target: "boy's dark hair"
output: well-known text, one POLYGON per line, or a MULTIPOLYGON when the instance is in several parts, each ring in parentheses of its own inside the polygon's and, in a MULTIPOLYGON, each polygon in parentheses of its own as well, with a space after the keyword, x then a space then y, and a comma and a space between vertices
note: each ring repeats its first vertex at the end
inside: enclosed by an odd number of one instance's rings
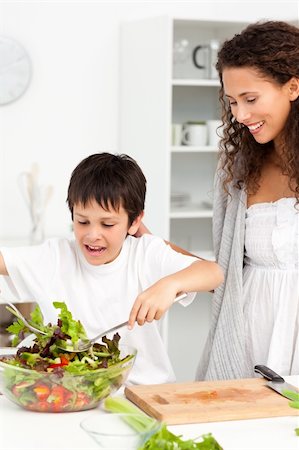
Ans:
POLYGON ((70 180, 68 189, 67 202, 73 218, 73 211, 74 205, 80 203, 85 207, 91 200, 96 200, 101 207, 107 211, 110 206, 117 211, 121 205, 125 209, 128 214, 130 226, 144 209, 146 189, 146 179, 141 169, 133 158, 125 154, 96 153, 90 156, 81 161, 73 171, 70 180))

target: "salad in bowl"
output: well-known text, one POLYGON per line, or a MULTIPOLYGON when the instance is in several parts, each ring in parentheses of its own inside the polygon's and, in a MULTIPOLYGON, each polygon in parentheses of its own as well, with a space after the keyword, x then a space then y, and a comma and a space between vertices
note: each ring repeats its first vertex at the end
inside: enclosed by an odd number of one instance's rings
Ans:
MULTIPOLYGON (((60 412, 81 411, 97 407, 103 399, 120 388, 124 383, 134 363, 136 355, 136 349, 119 344, 120 337, 117 332, 111 340, 104 336, 101 343, 96 343, 87 351, 70 353, 64 349, 71 340, 74 346, 79 339, 87 339, 87 335, 80 321, 74 320, 65 303, 61 302, 53 302, 54 307, 60 309, 56 325, 49 324, 45 325, 40 309, 38 305, 31 314, 30 324, 43 331, 45 335, 37 334, 30 347, 11 348, 11 354, 0 355, 0 391, 10 400, 28 410, 44 412, 60 412)), ((19 319, 7 328, 14 336, 13 345, 17 345, 29 331, 25 324, 19 319)))

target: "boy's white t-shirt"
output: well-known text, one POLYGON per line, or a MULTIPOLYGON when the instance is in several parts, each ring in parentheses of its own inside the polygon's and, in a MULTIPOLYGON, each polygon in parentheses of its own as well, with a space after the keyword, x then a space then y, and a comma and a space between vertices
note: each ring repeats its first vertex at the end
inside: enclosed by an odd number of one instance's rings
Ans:
MULTIPOLYGON (((0 249, 9 274, 7 278, 9 287, 21 301, 36 301, 40 306, 46 323, 56 324, 59 311, 53 307, 53 301, 62 301, 66 303, 74 318, 81 321, 90 337, 128 319, 132 307, 137 295, 161 278, 185 268, 198 259, 177 253, 159 237, 144 234, 140 239, 128 235, 118 257, 110 263, 98 266, 89 265, 73 238, 49 239, 37 246, 32 246, 0 249)), ((133 331, 123 327, 119 332, 121 338, 120 343, 137 347, 137 357, 133 368, 128 377, 127 384, 151 384, 173 382, 175 378, 173 370, 158 328, 158 322, 154 321, 141 326, 135 324, 133 331)), ((187 305, 194 299, 196 293, 191 293, 180 303, 187 305)))

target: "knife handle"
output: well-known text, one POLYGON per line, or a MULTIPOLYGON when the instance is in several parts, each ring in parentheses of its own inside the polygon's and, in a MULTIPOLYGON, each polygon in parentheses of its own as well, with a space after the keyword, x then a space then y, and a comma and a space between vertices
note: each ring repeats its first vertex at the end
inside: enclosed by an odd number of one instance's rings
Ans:
POLYGON ((264 365, 257 365, 253 368, 255 372, 260 374, 265 378, 271 381, 279 382, 283 382, 285 381, 284 378, 283 378, 275 372, 266 366, 264 365))

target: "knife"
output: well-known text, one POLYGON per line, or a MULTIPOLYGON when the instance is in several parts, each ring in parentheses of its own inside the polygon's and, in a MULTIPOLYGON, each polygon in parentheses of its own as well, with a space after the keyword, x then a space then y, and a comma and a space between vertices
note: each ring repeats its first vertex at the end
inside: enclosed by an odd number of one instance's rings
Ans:
POLYGON ((261 374, 265 379, 270 380, 266 384, 268 387, 274 390, 281 395, 293 401, 293 394, 299 394, 299 389, 296 387, 288 383, 279 375, 268 367, 264 365, 257 365, 253 368, 255 372, 261 374), (291 391, 291 394, 289 394, 284 391, 291 391))

